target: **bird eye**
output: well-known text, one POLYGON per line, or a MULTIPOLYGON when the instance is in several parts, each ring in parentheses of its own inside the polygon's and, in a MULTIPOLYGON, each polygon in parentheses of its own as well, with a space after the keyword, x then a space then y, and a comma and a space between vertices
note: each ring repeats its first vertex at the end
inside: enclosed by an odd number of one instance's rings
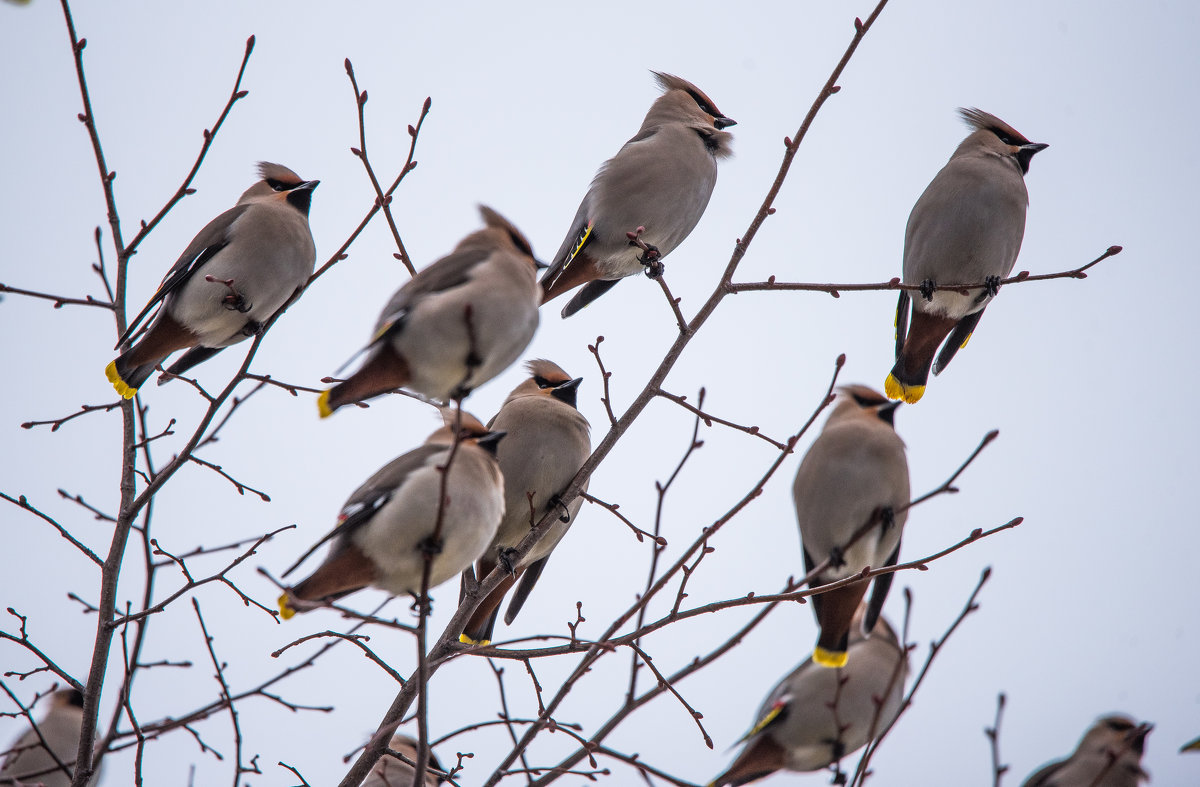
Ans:
POLYGON ((288 191, 291 187, 287 184, 279 180, 273 178, 269 178, 265 180, 269 186, 276 192, 288 191))
POLYGON ((542 389, 557 387, 557 383, 553 382, 546 378, 536 374, 533 378, 534 382, 542 389))
POLYGON ((1133 728, 1133 725, 1127 721, 1115 719, 1106 720, 1106 726, 1107 726, 1114 731, 1119 732, 1126 732, 1133 728))
POLYGON ((696 92, 689 90, 689 94, 695 101, 700 109, 706 113, 715 117, 721 117, 720 113, 703 97, 696 92))

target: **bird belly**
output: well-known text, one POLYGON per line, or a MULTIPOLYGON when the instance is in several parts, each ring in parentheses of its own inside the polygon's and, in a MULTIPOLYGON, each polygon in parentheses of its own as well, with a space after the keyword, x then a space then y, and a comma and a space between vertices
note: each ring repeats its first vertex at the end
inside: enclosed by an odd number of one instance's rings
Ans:
POLYGON ((394 348, 408 363, 412 377, 408 387, 425 395, 445 400, 461 385, 473 388, 497 375, 516 360, 532 338, 538 324, 537 297, 532 284, 528 290, 501 288, 482 293, 480 287, 467 286, 429 297, 415 307, 393 342, 394 348), (473 368, 467 367, 470 355, 477 363, 473 368))
MULTIPOLYGON (((393 594, 420 593, 425 562, 424 547, 436 528, 442 475, 430 464, 414 472, 392 498, 355 537, 356 543, 378 568, 377 587, 393 594)), ((441 547, 433 556, 429 584, 430 589, 459 574, 481 554, 492 538, 503 512, 503 500, 499 488, 479 490, 474 484, 463 483, 467 474, 462 466, 471 460, 459 453, 451 467, 446 489, 447 502, 442 512, 441 547)), ((438 454, 436 462, 444 461, 447 454, 438 454)))

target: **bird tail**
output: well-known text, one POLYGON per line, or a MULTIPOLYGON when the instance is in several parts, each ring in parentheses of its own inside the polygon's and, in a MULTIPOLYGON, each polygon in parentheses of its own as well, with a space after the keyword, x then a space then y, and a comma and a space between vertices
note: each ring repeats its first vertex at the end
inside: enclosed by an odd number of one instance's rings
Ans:
POLYGON ((910 404, 916 403, 923 396, 934 357, 938 347, 959 321, 944 316, 931 314, 914 307, 907 336, 899 350, 895 364, 885 381, 885 392, 890 399, 901 399, 910 404))
POLYGON ((139 342, 128 349, 106 367, 106 377, 124 399, 131 399, 153 372, 156 366, 175 351, 195 345, 198 337, 164 311, 160 311, 158 316, 139 342))
POLYGON ((850 629, 854 615, 867 589, 867 581, 862 581, 821 594, 822 602, 818 611, 819 637, 811 659, 820 666, 831 668, 838 668, 846 665, 850 629))
POLYGON ((127 360, 131 350, 109 363, 105 369, 106 377, 120 396, 125 399, 130 399, 134 397, 139 389, 154 371, 158 361, 137 365, 130 365, 127 360))
POLYGON ((326 418, 342 406, 374 397, 406 385, 411 379, 408 365, 387 343, 380 343, 361 368, 344 381, 321 393, 317 401, 320 418, 326 418))
POLYGON ((727 770, 712 780, 706 787, 739 787, 767 776, 785 767, 786 761, 786 754, 783 748, 768 735, 761 735, 751 741, 727 770))
POLYGON ((499 614, 499 608, 504 597, 516 580, 516 575, 509 575, 483 600, 467 622, 459 639, 463 644, 482 645, 488 645, 492 640, 494 628, 499 614))

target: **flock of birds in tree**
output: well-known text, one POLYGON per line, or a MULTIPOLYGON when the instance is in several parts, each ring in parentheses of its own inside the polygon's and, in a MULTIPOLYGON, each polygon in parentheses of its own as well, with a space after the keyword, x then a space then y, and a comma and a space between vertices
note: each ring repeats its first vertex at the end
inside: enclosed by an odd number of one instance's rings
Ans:
MULTIPOLYGON (((538 262, 525 235, 492 208, 481 207, 484 226, 402 286, 382 309, 358 370, 317 397, 320 416, 400 388, 443 402, 457 402, 518 360, 536 331, 541 304, 579 288, 561 311, 568 318, 632 274, 662 275, 663 261, 697 226, 715 186, 718 160, 731 154, 731 120, 698 87, 674 75, 654 73, 664 93, 652 104, 638 132, 597 172, 552 263, 538 262)), ((589 424, 575 406, 580 380, 547 359, 527 362, 528 373, 486 425, 460 409, 443 408, 444 426, 416 448, 385 465, 349 496, 332 531, 313 546, 284 576, 328 543, 325 559, 308 577, 286 589, 278 603, 284 619, 370 586, 395 594, 420 594, 470 570, 481 580, 499 567, 505 578, 480 604, 460 635, 463 644, 489 645, 504 596, 516 585, 504 617, 511 624, 578 512, 583 497, 559 498, 590 454, 589 424), (554 524, 526 555, 515 550, 532 526, 553 510, 554 524)), ((896 360, 881 394, 866 385, 848 385, 798 468, 793 489, 804 563, 816 587, 897 562, 911 493, 904 445, 892 424, 898 404, 918 402, 927 384, 967 342, 1019 255, 1028 200, 1024 179, 1033 156, 1044 148, 986 111, 959 110, 970 131, 912 208, 904 240, 902 288, 896 314, 896 360)), ((157 381, 161 383, 255 334, 301 294, 316 262, 308 215, 315 186, 284 166, 262 162, 259 181, 195 237, 117 344, 122 353, 105 368, 118 394, 131 399, 171 353, 186 350, 157 381)), ((819 635, 812 654, 768 694, 734 763, 710 783, 714 787, 748 784, 779 770, 820 771, 865 745, 900 713, 908 667, 907 650, 881 612, 893 575, 888 573, 812 597, 819 635)), ((1087 731, 1073 754, 1030 775, 1025 787, 1134 787, 1148 777, 1139 764, 1150 725, 1117 715, 1103 718, 1087 731)), ((27 732, 4 761, 0 782, 68 785, 69 777, 46 745, 63 758, 74 755, 83 709, 78 691, 57 692, 37 736, 27 732)), ((395 756, 381 759, 364 785, 409 784, 415 773, 395 756)), ((392 750, 415 760, 414 741, 401 735, 392 740, 392 750)), ((425 783, 439 784, 435 760, 425 783)))

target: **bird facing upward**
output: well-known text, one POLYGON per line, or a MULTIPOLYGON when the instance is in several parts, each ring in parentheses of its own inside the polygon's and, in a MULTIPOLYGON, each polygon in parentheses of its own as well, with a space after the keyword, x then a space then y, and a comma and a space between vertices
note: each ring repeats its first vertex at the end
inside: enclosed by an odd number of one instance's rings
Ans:
MULTIPOLYGON (((896 433, 892 422, 897 404, 867 386, 853 385, 842 388, 837 402, 823 429, 802 460, 794 480, 793 494, 806 572, 811 573, 817 565, 827 560, 830 564, 809 583, 813 588, 852 576, 868 566, 876 569, 896 564, 911 491, 904 443, 896 433)), ((864 580, 811 597, 820 632, 812 660, 825 667, 843 667, 851 622, 871 580, 864 580)), ((862 619, 866 632, 872 629, 885 601, 893 576, 889 573, 874 577, 872 592, 862 619)))
POLYGON ((958 350, 965 346, 989 302, 997 293, 1001 280, 1012 271, 1022 244, 1029 196, 1024 180, 1033 155, 1049 146, 1033 143, 999 118, 977 109, 959 109, 960 115, 972 130, 914 204, 906 229, 903 265, 903 283, 921 288, 920 297, 912 298, 902 289, 896 312, 896 362, 884 385, 887 396, 914 404, 923 396, 931 367, 935 376, 945 369, 958 350), (975 285, 963 288, 934 289, 948 285, 975 285))
POLYGON ((1023 787, 1136 787, 1149 777, 1139 764, 1145 749, 1145 740, 1154 725, 1145 722, 1138 724, 1125 715, 1112 715, 1101 718, 1087 731, 1074 752, 1066 759, 1052 763, 1038 770, 1023 783, 1023 787))
POLYGON ((562 317, 569 317, 610 289, 621 279, 645 269, 656 276, 663 270, 660 260, 677 247, 697 225, 709 202, 717 178, 717 160, 731 156, 731 134, 723 129, 737 124, 718 110, 713 101, 691 82, 669 74, 653 72, 664 93, 652 104, 637 134, 600 168, 581 203, 568 232, 542 280, 544 303, 578 286, 585 285, 563 308, 562 317), (644 251, 632 244, 626 233, 635 232, 643 226, 639 241, 650 248, 644 251))
POLYGON ((584 499, 580 495, 564 507, 559 497, 591 453, 588 422, 576 407, 577 389, 583 378, 572 378, 560 367, 548 360, 536 360, 526 364, 531 376, 512 391, 487 428, 507 433, 496 454, 505 482, 505 515, 494 538, 477 563, 475 576, 482 581, 498 564, 503 564, 510 575, 482 601, 459 639, 466 644, 487 644, 491 639, 500 604, 511 586, 521 580, 505 614, 505 624, 511 624, 537 581, 551 553, 573 522, 584 499), (532 527, 552 508, 559 515, 531 550, 516 564, 506 554, 517 546, 532 527))
POLYGON ((457 450, 453 449, 455 413, 445 410, 446 425, 432 434, 422 446, 397 458, 378 471, 348 498, 339 515, 336 527, 312 547, 285 573, 285 577, 326 541, 333 542, 325 561, 305 580, 286 590, 278 600, 283 619, 371 585, 393 594, 420 594, 427 555, 431 555, 429 590, 463 571, 477 559, 493 538, 504 511, 504 486, 494 453, 503 433, 490 431, 468 413, 462 413, 457 450), (441 527, 438 541, 431 540, 440 520, 441 527))
POLYGON ((166 370, 171 375, 179 375, 225 348, 261 332, 269 319, 300 295, 315 267, 315 248, 308 219, 312 193, 319 181, 305 181, 285 166, 262 161, 259 165, 260 180, 244 192, 235 206, 208 223, 185 249, 145 308, 131 321, 116 347, 134 343, 106 367, 106 376, 123 398, 132 398, 160 362, 179 349, 192 348, 166 370), (136 331, 154 308, 159 308, 147 329, 136 331))
POLYGON ((535 279, 539 264, 525 236, 500 214, 485 206, 479 206, 486 227, 465 237, 452 252, 419 272, 393 295, 378 319, 363 365, 343 382, 320 394, 318 401, 320 416, 327 417, 340 407, 402 387, 441 400, 463 395, 503 371, 517 359, 537 330, 540 292, 535 279))

